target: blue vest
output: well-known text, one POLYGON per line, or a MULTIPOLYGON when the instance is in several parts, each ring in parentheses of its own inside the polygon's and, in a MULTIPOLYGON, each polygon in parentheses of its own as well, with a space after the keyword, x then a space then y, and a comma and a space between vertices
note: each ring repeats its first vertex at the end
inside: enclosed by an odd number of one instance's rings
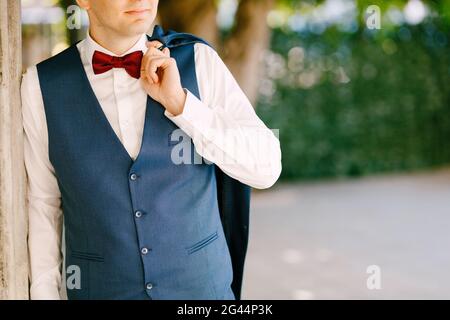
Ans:
MULTIPOLYGON (((187 142, 191 148, 191 164, 175 164, 171 158, 178 143, 186 143, 187 134, 178 141, 179 128, 165 116, 163 106, 148 96, 141 148, 137 158, 133 161, 111 127, 89 83, 75 44, 59 54, 38 64, 37 68, 44 104, 48 130, 49 158, 54 168, 62 198, 62 208, 64 215, 66 250, 65 261, 66 267, 79 266, 81 287, 67 288, 68 299, 239 299, 248 233, 248 211, 250 188, 226 176, 217 166, 194 162, 199 157, 191 141, 187 142)), ((182 85, 200 99, 195 69, 194 43, 206 41, 192 35, 170 31, 166 33, 157 25, 150 40, 159 40, 169 47, 180 71, 182 85)))

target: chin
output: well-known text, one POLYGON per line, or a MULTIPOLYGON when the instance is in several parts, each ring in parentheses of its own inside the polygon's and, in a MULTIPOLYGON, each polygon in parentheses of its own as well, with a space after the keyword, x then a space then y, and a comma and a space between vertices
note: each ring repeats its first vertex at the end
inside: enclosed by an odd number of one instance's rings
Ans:
POLYGON ((120 26, 119 30, 121 33, 125 33, 128 35, 135 35, 144 33, 148 32, 152 24, 152 23, 147 20, 145 21, 135 21, 130 24, 125 28, 120 26))

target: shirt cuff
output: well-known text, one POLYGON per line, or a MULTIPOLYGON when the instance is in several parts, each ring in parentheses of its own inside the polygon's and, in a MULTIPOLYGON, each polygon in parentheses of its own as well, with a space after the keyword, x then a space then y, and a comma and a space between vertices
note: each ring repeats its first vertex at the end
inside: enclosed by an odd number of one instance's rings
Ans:
POLYGON ((30 300, 61 300, 61 276, 60 269, 59 265, 49 270, 35 280, 31 282, 30 291, 30 300))
POLYGON ((214 115, 212 110, 186 88, 183 89, 187 95, 182 113, 176 116, 175 116, 165 109, 164 115, 172 121, 187 134, 192 137, 197 131, 205 135, 206 135, 209 128, 211 128, 211 123, 212 125, 214 115))
POLYGON ((32 285, 30 289, 30 299, 33 300, 61 300, 61 298, 58 286, 53 285, 48 283, 41 283, 36 285, 32 285))

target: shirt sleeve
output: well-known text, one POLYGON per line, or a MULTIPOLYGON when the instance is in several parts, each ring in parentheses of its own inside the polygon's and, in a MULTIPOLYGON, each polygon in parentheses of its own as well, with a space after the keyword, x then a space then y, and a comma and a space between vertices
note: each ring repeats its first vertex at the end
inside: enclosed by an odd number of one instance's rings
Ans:
POLYGON ((187 95, 183 111, 176 117, 166 110, 165 115, 187 134, 192 140, 197 153, 205 159, 215 164, 229 176, 257 189, 263 189, 271 187, 277 180, 281 173, 281 152, 280 143, 275 132, 269 129, 257 115, 252 105, 223 61, 213 48, 198 42, 195 46, 195 60, 200 99, 187 89, 183 88, 187 95))
POLYGON ((48 137, 44 107, 36 67, 28 68, 22 79, 21 92, 24 141, 24 157, 27 176, 27 205, 29 221, 28 250, 30 261, 30 278, 31 282, 30 295, 32 300, 60 299, 62 254, 61 248, 62 224, 61 195, 54 172, 48 156, 48 137))

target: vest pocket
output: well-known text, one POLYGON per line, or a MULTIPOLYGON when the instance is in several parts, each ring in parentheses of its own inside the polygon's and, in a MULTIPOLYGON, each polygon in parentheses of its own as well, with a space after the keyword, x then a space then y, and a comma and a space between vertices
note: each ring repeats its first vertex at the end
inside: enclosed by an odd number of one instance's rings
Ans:
POLYGON ((70 253, 71 256, 77 258, 86 260, 103 262, 104 260, 104 258, 98 254, 85 252, 77 251, 72 250, 70 253))
POLYGON ((189 255, 201 249, 210 244, 218 238, 218 234, 216 230, 215 232, 203 239, 199 241, 193 245, 186 248, 186 249, 189 255))

